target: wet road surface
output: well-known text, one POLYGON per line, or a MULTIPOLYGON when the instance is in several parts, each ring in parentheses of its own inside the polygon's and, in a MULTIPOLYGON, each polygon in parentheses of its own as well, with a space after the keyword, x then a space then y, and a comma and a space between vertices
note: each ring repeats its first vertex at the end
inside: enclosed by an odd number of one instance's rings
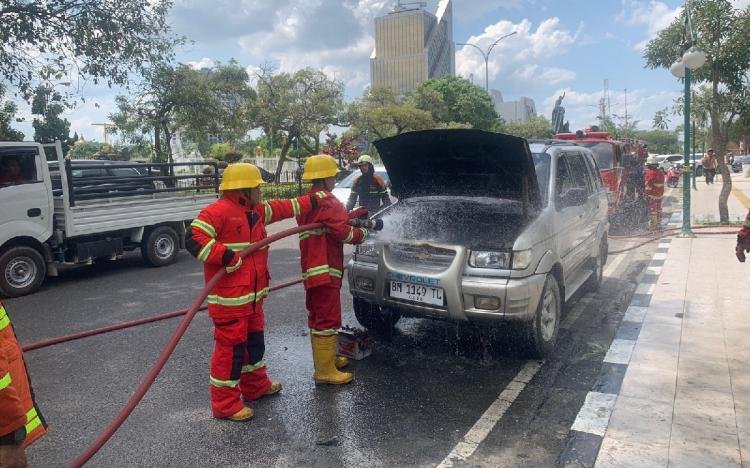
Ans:
MULTIPOLYGON (((208 400, 208 363, 212 347, 211 324, 205 313, 199 314, 161 375, 134 414, 92 460, 89 466, 434 466, 441 463, 528 361, 507 328, 470 327, 428 320, 403 319, 391 336, 375 336, 373 355, 352 365, 356 380, 345 387, 315 387, 311 378, 312 366, 302 286, 297 286, 274 293, 266 302, 266 358, 271 376, 285 384, 282 394, 255 403, 256 416, 249 424, 212 420, 208 400)), ((583 295, 567 307, 555 354, 548 359, 468 460, 456 466, 552 466, 578 411, 593 383, 640 274, 654 247, 654 243, 627 255, 610 270, 599 292, 583 295)), ((51 432, 29 450, 30 466, 62 466, 76 457, 114 417, 150 367, 180 320, 173 319, 29 352, 26 357, 39 403, 51 432)), ((158 269, 144 268, 138 255, 78 270, 49 281, 39 293, 6 302, 21 343, 26 343, 187 307, 202 287, 202 271, 196 260, 181 252, 177 264, 158 269)), ((271 250, 272 283, 299 276, 298 252, 289 241, 271 250)), ((347 290, 342 291, 345 324, 357 326, 347 290)), ((611 249, 622 247, 622 241, 612 241, 611 249)))

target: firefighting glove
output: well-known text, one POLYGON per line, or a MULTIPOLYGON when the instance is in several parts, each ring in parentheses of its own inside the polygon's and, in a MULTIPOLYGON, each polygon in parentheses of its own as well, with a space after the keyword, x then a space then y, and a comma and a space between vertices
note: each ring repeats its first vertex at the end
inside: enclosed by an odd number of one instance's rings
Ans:
POLYGON ((227 273, 231 273, 239 269, 242 264, 242 258, 238 256, 233 252, 227 248, 222 258, 222 264, 227 272, 227 273))

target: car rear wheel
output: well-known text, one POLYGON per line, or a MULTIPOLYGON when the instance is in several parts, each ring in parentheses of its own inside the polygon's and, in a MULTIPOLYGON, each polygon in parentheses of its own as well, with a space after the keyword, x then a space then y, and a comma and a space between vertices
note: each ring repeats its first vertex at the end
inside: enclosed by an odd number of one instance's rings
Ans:
POLYGON ((43 257, 36 249, 26 246, 15 246, 0 252, 0 293, 7 297, 17 297, 29 294, 37 290, 43 282, 46 276, 46 265, 43 257))
POLYGON ((145 241, 141 245, 141 254, 145 262, 151 266, 158 267, 167 265, 173 263, 175 260, 179 249, 178 236, 175 230, 167 226, 160 226, 149 232, 145 241))
POLYGON ((386 333, 392 331, 402 315, 392 309, 381 307, 368 301, 354 297, 353 302, 354 313, 357 320, 364 327, 377 333, 386 333))
POLYGON ((550 274, 547 277, 537 309, 536 313, 533 320, 523 325, 523 330, 527 348, 531 357, 540 359, 545 357, 552 353, 555 347, 559 329, 561 306, 560 291, 558 283, 554 276, 550 274))

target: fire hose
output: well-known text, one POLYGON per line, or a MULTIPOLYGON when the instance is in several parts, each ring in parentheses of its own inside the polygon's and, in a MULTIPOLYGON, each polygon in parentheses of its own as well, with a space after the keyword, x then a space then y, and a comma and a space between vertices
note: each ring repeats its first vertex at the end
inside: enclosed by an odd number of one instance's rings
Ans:
MULTIPOLYGON (((135 391, 127 403, 118 413, 114 419, 91 445, 68 466, 75 468, 79 468, 89 461, 114 434, 129 416, 145 395, 165 365, 196 314, 200 310, 204 300, 226 273, 226 271, 222 269, 208 282, 199 296, 188 309, 176 330, 147 375, 135 391)), ((278 240, 304 231, 323 228, 324 224, 316 223, 301 226, 289 229, 270 236, 244 249, 239 256, 244 257, 278 240)))

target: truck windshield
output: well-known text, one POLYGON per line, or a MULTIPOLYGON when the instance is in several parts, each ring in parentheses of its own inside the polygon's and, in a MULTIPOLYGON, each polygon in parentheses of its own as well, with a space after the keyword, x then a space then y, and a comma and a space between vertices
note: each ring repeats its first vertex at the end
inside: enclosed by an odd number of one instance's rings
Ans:
POLYGON ((580 145, 590 149, 593 153, 600 170, 614 169, 614 148, 612 144, 604 142, 581 142, 580 145))

